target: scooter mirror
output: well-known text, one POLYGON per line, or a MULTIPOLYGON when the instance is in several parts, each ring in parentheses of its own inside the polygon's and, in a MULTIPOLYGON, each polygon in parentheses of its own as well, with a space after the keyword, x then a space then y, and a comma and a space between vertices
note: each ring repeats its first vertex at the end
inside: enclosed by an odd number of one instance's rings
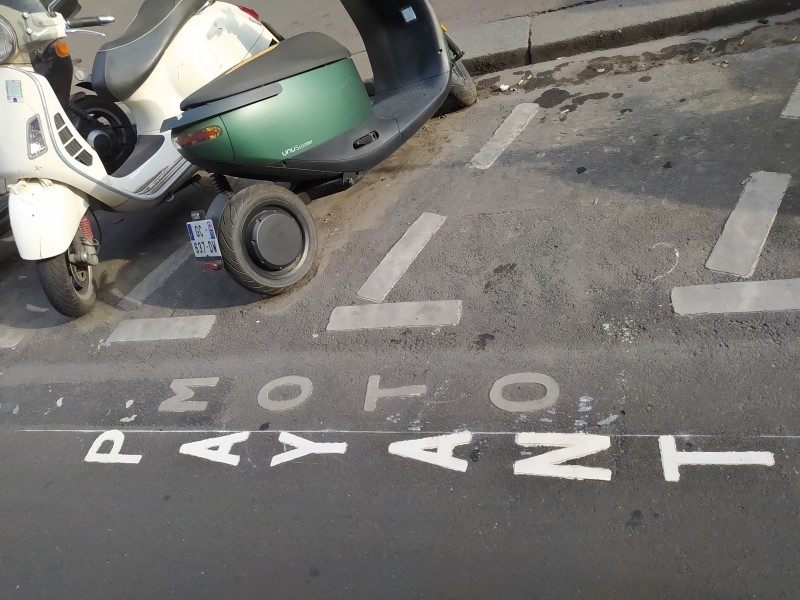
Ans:
MULTIPOLYGON (((47 10, 52 14, 59 12, 66 20, 79 12, 81 8, 78 0, 52 0, 47 6, 47 10)), ((42 4, 44 4, 44 0, 43 0, 42 4)))

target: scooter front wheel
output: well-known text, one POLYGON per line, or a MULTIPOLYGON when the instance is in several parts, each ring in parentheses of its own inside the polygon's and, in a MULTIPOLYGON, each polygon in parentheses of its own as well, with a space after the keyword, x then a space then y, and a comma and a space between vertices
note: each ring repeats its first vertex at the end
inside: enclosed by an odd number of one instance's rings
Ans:
POLYGON ((472 105, 477 101, 478 95, 476 85, 470 74, 461 60, 454 62, 450 95, 460 108, 466 108, 472 105))
POLYGON ((288 190, 273 184, 256 184, 239 192, 232 197, 222 213, 218 229, 219 243, 225 268, 235 281, 250 291, 267 296, 274 296, 287 292, 298 284, 310 271, 317 253, 317 232, 310 213, 301 199, 288 190))
POLYGON ((68 252, 57 256, 37 262, 37 271, 44 292, 53 307, 61 314, 71 318, 79 318, 89 313, 95 304, 97 290, 92 265, 75 265, 69 261, 68 252))

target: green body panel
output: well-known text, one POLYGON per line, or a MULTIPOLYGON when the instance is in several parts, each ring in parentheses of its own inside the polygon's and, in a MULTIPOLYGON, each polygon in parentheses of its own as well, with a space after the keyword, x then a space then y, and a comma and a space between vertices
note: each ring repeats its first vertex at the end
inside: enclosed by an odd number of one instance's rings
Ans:
MULTIPOLYGON (((198 144, 181 150, 181 154, 191 162, 198 162, 208 167, 210 162, 234 162, 240 166, 265 167, 297 156, 320 145, 370 119, 373 115, 371 103, 359 74, 352 60, 347 59, 280 81, 283 91, 277 96, 237 109, 205 122, 192 125, 173 134, 196 131, 208 126, 223 123, 224 135, 215 140, 198 144), (232 156, 225 151, 232 147, 232 156)), ((219 172, 225 172, 224 165, 220 165, 219 172)))

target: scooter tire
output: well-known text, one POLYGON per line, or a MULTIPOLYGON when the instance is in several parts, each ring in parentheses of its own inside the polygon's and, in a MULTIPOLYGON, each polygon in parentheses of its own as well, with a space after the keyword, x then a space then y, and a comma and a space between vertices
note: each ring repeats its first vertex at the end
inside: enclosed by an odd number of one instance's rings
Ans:
POLYGON ((218 229, 219 244, 225 269, 238 284, 252 292, 266 296, 276 296, 288 292, 299 284, 311 270, 316 256, 318 244, 316 229, 311 214, 303 201, 291 191, 277 185, 260 183, 249 187, 235 194, 227 204, 221 216, 218 229), (269 268, 259 260, 254 251, 253 226, 261 215, 274 210, 281 211, 284 216, 288 214, 299 229, 302 241, 300 250, 292 262, 283 268, 269 268))
POLYGON ((476 103, 478 96, 477 88, 475 83, 465 66, 461 60, 455 62, 452 75, 450 96, 459 108, 465 108, 471 106, 476 103))
POLYGON ((91 311, 95 303, 97 289, 94 277, 93 267, 87 265, 81 273, 81 278, 76 277, 74 266, 70 264, 66 253, 47 259, 37 261, 37 271, 44 293, 55 310, 65 316, 76 319, 86 315, 91 311))

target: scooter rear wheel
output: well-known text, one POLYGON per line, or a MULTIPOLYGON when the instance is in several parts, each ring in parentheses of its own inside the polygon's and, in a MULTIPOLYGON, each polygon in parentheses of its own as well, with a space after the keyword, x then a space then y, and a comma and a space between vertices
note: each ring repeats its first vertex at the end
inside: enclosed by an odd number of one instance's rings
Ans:
POLYGON ((466 108, 476 103, 478 97, 477 88, 475 83, 465 66, 462 60, 457 60, 453 66, 453 70, 450 96, 460 108, 466 108))
POLYGON ((67 252, 57 256, 37 262, 37 271, 44 292, 53 307, 61 314, 71 318, 79 318, 89 313, 95 304, 97 290, 92 266, 81 266, 70 263, 67 252))
POLYGON ((230 199, 221 216, 218 231, 220 247, 225 268, 235 281, 250 291, 267 296, 273 296, 285 293, 297 285, 311 270, 317 253, 317 232, 310 213, 301 199, 288 190, 273 184, 256 184, 237 193, 230 199))

